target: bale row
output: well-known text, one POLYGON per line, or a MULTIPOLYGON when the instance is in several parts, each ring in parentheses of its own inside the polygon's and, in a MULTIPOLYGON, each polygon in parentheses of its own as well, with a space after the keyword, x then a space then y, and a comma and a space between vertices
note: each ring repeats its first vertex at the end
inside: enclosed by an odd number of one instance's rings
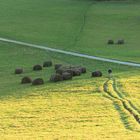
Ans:
POLYGON ((53 65, 52 61, 45 61, 43 64, 43 66, 39 64, 33 66, 33 70, 35 71, 39 71, 43 69, 43 67, 51 67, 53 65))
MULTIPOLYGON (((33 71, 39 71, 43 69, 43 67, 51 67, 53 63, 51 62, 53 61, 45 61, 43 64, 43 66, 39 64, 34 65, 33 67, 33 71)), ((16 68, 14 73, 17 74, 21 74, 25 71, 21 68, 16 68)))
POLYGON ((85 67, 75 66, 77 67, 72 66, 74 67, 68 66, 63 66, 60 64, 56 64, 55 67, 56 73, 52 75, 51 74, 50 81, 55 82, 66 80, 70 80, 75 76, 79 76, 84 73, 86 73, 86 68, 85 67))
POLYGON ((32 83, 32 85, 40 85, 44 84, 44 80, 41 78, 37 78, 33 80, 29 77, 26 76, 22 78, 21 83, 22 84, 27 84, 32 83))
MULTIPOLYGON (((73 77, 77 76, 81 76, 83 74, 87 72, 87 71, 85 67, 77 66, 64 66, 61 64, 57 64, 54 66, 55 72, 55 73, 51 75, 50 80, 52 82, 56 82, 66 80, 72 80, 73 78, 73 77)), ((32 85, 39 85, 44 84, 44 83, 43 79, 39 78, 38 78, 34 80, 33 81, 30 77, 26 76, 22 78, 21 83, 21 84, 25 84, 32 83, 32 85)), ((95 72, 92 72, 91 76, 94 77, 100 77, 102 76, 102 72, 98 71, 93 71, 95 72)), ((40 65, 35 65, 34 67, 33 65, 33 70, 36 71, 42 70, 42 66, 40 65)), ((50 61, 46 61, 48 62, 44 62, 43 66, 45 67, 52 66, 52 62, 50 61)), ((17 74, 19 74, 23 73, 23 69, 19 68, 15 70, 16 75, 17 74)))
POLYGON ((110 39, 109 39, 107 43, 109 45, 111 45, 116 44, 121 45, 125 43, 126 42, 122 39, 118 40, 115 44, 114 40, 110 39))

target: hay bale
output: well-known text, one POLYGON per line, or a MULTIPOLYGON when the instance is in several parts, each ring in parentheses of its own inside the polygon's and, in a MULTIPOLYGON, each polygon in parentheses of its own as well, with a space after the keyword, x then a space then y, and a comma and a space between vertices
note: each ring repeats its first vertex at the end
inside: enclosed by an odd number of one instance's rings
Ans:
POLYGON ((111 38, 110 41, 109 39, 107 44, 110 45, 114 44, 114 42, 111 38))
POLYGON ((21 85, 22 84, 32 83, 32 79, 31 78, 26 76, 27 77, 23 77, 21 81, 21 85))
POLYGON ((118 43, 116 44, 121 45, 125 43, 123 39, 121 39, 116 42, 118 43))
POLYGON ((57 73, 61 75, 66 72, 71 74, 73 76, 79 76, 83 73, 86 73, 86 68, 85 67, 81 67, 77 66, 73 67, 69 66, 70 67, 62 67, 62 66, 56 70, 56 74, 57 73))
POLYGON ((96 72, 92 72, 92 77, 101 77, 102 76, 102 72, 100 71, 94 71, 96 72))
POLYGON ((65 71, 64 69, 58 68, 56 71, 56 73, 62 75, 62 73, 66 72, 65 71))
POLYGON ((38 64, 33 66, 33 70, 36 71, 42 70, 42 66, 38 64))
POLYGON ((62 64, 55 64, 55 70, 60 69, 58 68, 62 67, 62 64))
POLYGON ((66 68, 60 68, 56 70, 56 73, 61 75, 66 72, 71 74, 73 77, 73 70, 71 69, 66 69, 68 68, 64 69, 66 68))
POLYGON ((78 69, 73 69, 73 76, 80 76, 81 75, 81 71, 78 69))
POLYGON ((23 69, 22 68, 18 68, 16 69, 15 70, 15 74, 22 74, 23 73, 23 69))
POLYGON ((34 80, 33 79, 32 85, 40 85, 44 84, 44 80, 42 78, 38 78, 34 80))
POLYGON ((74 75, 74 70, 70 68, 71 69, 68 69, 64 72, 70 73, 73 77, 74 75))
POLYGON ((86 73, 86 68, 84 67, 80 67, 78 68, 81 72, 82 73, 86 73))
POLYGON ((67 72, 63 72, 65 73, 62 73, 63 80, 71 80, 72 78, 72 74, 67 72))
POLYGON ((51 67, 52 65, 52 61, 46 61, 43 63, 43 67, 51 67))
POLYGON ((62 75, 58 74, 53 74, 52 76, 51 74, 50 81, 52 82, 56 82, 64 80, 63 79, 62 75))

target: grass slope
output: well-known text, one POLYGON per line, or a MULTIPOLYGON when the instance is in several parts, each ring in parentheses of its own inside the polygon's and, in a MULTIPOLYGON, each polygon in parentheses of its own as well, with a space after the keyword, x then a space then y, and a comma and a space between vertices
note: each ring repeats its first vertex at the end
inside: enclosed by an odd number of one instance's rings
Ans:
MULTIPOLYGON (((0 121, 0 136, 4 139, 75 139, 120 139, 124 137, 126 139, 139 139, 140 126, 129 112, 125 110, 120 101, 110 99, 103 89, 103 85, 107 78, 106 70, 109 66, 113 68, 115 78, 119 81, 119 90, 125 90, 125 95, 129 94, 122 82, 129 81, 129 73, 133 77, 139 74, 139 69, 107 63, 73 57, 45 52, 37 49, 33 49, 26 47, 14 46, 10 44, 2 43, 0 45, 0 64, 1 62, 0 81, 0 110, 1 114, 0 121), (71 81, 62 82, 53 84, 48 81, 50 74, 53 73, 53 68, 47 68, 40 72, 32 72, 32 64, 41 63, 45 60, 51 60, 55 63, 72 64, 77 65, 81 64, 87 67, 88 73, 80 77, 76 77, 71 81), (29 85, 20 85, 20 80, 25 74, 34 77, 41 77, 45 79, 45 85, 37 87, 29 85), (104 74, 103 78, 90 78, 90 72, 97 69, 102 70, 104 74), (26 70, 23 75, 17 76, 13 74, 14 69, 20 66, 26 70)), ((133 86, 129 85, 133 91, 138 93, 138 83, 130 78, 131 82, 133 86)), ((139 109, 139 102, 137 99, 134 103, 139 109)), ((131 100, 130 96, 126 97, 131 100)), ((108 90, 111 90, 110 85, 108 90)), ((116 94, 113 91, 112 94, 116 94)))
POLYGON ((23 0, 18 1, 18 0, 13 1, 11 0, 1 0, 0 11, 0 36, 38 44, 48 45, 52 47, 58 48, 85 53, 93 55, 105 57, 118 59, 128 61, 140 62, 140 56, 139 58, 140 49, 139 45, 140 43, 139 37, 140 35, 139 29, 140 31, 139 23, 140 3, 138 2, 108 2, 97 2, 86 0, 31 0, 27 1, 23 0), (125 38, 126 44, 122 46, 107 46, 106 43, 108 39, 112 39, 116 40, 121 38, 125 38))

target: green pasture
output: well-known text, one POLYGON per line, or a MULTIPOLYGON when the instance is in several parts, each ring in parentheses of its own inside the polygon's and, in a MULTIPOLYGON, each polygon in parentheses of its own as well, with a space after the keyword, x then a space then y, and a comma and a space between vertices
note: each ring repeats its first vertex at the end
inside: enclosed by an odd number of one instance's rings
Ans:
POLYGON ((140 8, 140 3, 135 1, 131 2, 126 1, 124 2, 119 1, 117 2, 97 2, 89 0, 30 0, 28 1, 24 0, 16 1, 8 0, 6 1, 2 0, 0 6, 0 36, 3 37, 38 44, 40 44, 56 48, 73 51, 84 53, 92 55, 110 58, 128 61, 140 62, 140 48, 139 46, 140 42, 139 38, 140 34, 140 25, 139 27, 140 22, 139 18, 140 8), (107 43, 108 39, 113 39, 115 42, 119 39, 125 39, 125 45, 114 45, 108 46, 107 43))

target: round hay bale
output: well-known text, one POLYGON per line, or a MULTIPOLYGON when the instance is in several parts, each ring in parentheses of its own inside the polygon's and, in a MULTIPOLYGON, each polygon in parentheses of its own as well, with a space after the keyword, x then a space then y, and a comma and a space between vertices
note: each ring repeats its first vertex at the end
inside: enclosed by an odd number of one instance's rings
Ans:
POLYGON ((22 74, 23 73, 23 69, 22 68, 18 68, 16 69, 15 70, 15 74, 22 74))
POLYGON ((32 83, 32 79, 31 78, 26 76, 27 77, 23 77, 21 81, 21 85, 22 84, 32 83))
POLYGON ((36 71, 42 70, 42 66, 38 64, 33 66, 33 70, 36 71))
POLYGON ((114 42, 111 38, 110 40, 108 40, 107 44, 110 45, 114 44, 114 42))
POLYGON ((64 80, 63 79, 62 75, 58 74, 54 74, 52 75, 51 76, 50 81, 52 82, 56 82, 64 80))
POLYGON ((33 80, 32 85, 40 85, 44 84, 44 80, 41 78, 35 78, 37 79, 33 80))
POLYGON ((65 71, 63 69, 59 68, 56 70, 56 73, 62 75, 62 73, 65 71))
POLYGON ((73 70, 71 69, 60 68, 56 70, 56 73, 61 75, 66 72, 71 74, 73 77, 73 70))
POLYGON ((78 69, 73 69, 73 76, 80 76, 81 75, 81 71, 78 69))
POLYGON ((70 73, 73 77, 74 75, 74 70, 72 69, 68 69, 64 72, 70 73))
POLYGON ((81 72, 82 73, 86 73, 86 68, 84 67, 80 67, 78 68, 81 72))
POLYGON ((67 72, 65 72, 62 74, 63 80, 71 80, 72 78, 72 74, 67 72))
POLYGON ((55 64, 55 70, 59 69, 62 65, 63 64, 55 64))
POLYGON ((92 72, 92 77, 101 77, 102 76, 102 72, 100 71, 94 71, 96 72, 92 72))
POLYGON ((52 65, 52 61, 46 61, 43 63, 43 67, 51 67, 52 65))
POLYGON ((124 44, 124 40, 122 39, 121 39, 117 41, 117 44, 120 45, 124 44))

